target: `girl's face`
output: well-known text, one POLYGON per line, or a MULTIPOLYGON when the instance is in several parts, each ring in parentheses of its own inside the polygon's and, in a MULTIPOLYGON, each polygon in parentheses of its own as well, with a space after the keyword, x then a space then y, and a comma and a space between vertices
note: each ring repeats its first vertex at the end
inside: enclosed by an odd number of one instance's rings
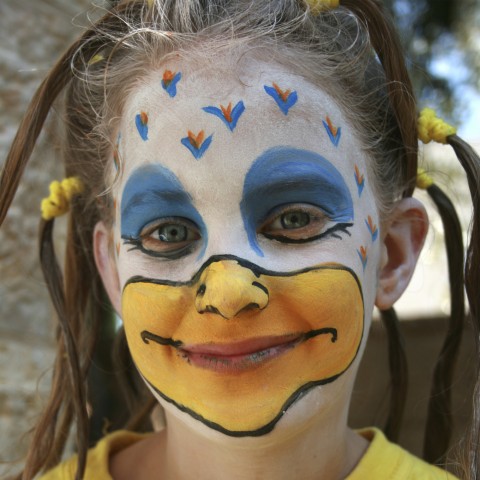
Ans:
POLYGON ((256 436, 268 433, 291 406, 303 401, 306 392, 325 384, 319 395, 335 397, 335 388, 347 393, 352 384, 364 334, 369 324, 374 302, 379 251, 379 219, 367 170, 367 159, 351 126, 333 100, 323 91, 285 68, 251 61, 240 79, 226 69, 191 70, 187 63, 171 62, 142 81, 127 100, 117 139, 111 167, 121 171, 113 193, 116 207, 114 232, 115 260, 121 297, 116 306, 122 318, 131 353, 138 370, 155 395, 212 428, 233 436, 256 436))

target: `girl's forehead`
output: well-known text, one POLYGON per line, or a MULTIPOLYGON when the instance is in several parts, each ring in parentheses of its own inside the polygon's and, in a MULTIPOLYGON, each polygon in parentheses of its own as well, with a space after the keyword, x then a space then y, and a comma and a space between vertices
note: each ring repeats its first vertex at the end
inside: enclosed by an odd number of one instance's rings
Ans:
POLYGON ((241 183, 252 164, 262 153, 274 147, 283 146, 305 149, 319 153, 333 163, 341 173, 350 176, 354 163, 365 169, 365 158, 354 132, 334 99, 323 90, 289 69, 276 64, 249 62, 239 71, 225 68, 193 67, 187 63, 169 62, 140 81, 130 94, 126 102, 117 137, 116 153, 123 164, 123 184, 137 168, 150 163, 159 163, 165 166, 184 182, 192 182, 196 185, 211 184, 212 179, 218 182, 241 183))

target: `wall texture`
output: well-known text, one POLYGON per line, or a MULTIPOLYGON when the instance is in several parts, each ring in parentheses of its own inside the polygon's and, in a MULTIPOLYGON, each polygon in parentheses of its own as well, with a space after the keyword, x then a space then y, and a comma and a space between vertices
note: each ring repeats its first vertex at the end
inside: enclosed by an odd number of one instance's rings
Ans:
MULTIPOLYGON (((19 444, 22 433, 29 429, 43 400, 49 384, 49 369, 53 361, 53 335, 54 327, 49 303, 37 259, 37 232, 39 220, 39 202, 48 192, 48 185, 51 180, 62 177, 62 171, 56 160, 56 146, 52 136, 60 120, 54 116, 50 120, 47 134, 43 138, 27 170, 7 219, 0 230, 0 455, 0 461, 10 461, 22 456, 25 442, 19 444)), ((79 35, 82 31, 71 23, 73 18, 87 7, 87 0, 1 0, 0 5, 0 162, 3 163, 21 117, 34 91, 71 39, 79 35)), ((7 467, 0 466, 0 478, 7 467)))

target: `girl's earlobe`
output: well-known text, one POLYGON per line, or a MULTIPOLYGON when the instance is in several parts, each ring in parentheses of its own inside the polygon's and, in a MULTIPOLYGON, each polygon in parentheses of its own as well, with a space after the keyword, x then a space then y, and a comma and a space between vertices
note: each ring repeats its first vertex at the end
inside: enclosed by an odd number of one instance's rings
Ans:
POLYGON ((375 304, 381 310, 385 310, 391 307, 400 297, 407 287, 411 279, 428 231, 428 217, 425 209, 421 202, 413 198, 404 198, 398 203, 386 224, 383 240, 375 304))
POLYGON ((102 279, 105 289, 109 297, 111 303, 117 314, 121 315, 121 290, 119 278, 113 251, 114 248, 112 238, 112 231, 101 221, 95 225, 93 236, 94 255, 96 266, 102 279))

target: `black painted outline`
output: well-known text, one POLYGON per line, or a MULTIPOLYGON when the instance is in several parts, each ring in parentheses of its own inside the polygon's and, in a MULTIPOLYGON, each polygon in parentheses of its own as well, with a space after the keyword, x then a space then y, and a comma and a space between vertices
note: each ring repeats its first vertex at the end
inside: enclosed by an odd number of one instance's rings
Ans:
POLYGON ((213 263, 223 261, 236 261, 239 265, 252 271, 258 279, 261 275, 274 276, 279 276, 288 277, 317 270, 322 270, 326 269, 333 270, 342 270, 351 274, 355 280, 359 288, 363 302, 363 293, 360 282, 355 272, 348 267, 338 264, 333 264, 318 265, 314 267, 306 267, 301 269, 285 272, 281 272, 265 269, 250 261, 230 254, 214 255, 204 262, 197 272, 193 275, 191 279, 186 281, 178 281, 155 279, 137 275, 127 280, 123 288, 123 292, 127 286, 134 283, 149 283, 170 286, 191 286, 198 282, 203 272, 207 268, 213 263))
POLYGON ((315 236, 303 239, 293 239, 287 236, 281 235, 273 235, 265 233, 261 233, 264 237, 272 240, 276 240, 283 243, 294 244, 301 244, 315 241, 316 240, 330 236, 339 239, 343 238, 337 233, 338 231, 347 234, 350 236, 352 235, 348 229, 355 225, 352 223, 338 223, 325 231, 315 236))
MULTIPOLYGON (((323 380, 308 382, 295 391, 286 401, 281 407, 279 412, 270 422, 256 430, 230 430, 223 427, 218 423, 211 421, 194 411, 178 403, 164 394, 158 389, 140 373, 145 382, 162 398, 169 403, 175 406, 181 411, 188 414, 193 418, 200 421, 207 426, 215 430, 232 437, 256 437, 264 435, 271 432, 274 428, 276 424, 283 416, 291 405, 306 394, 309 390, 317 386, 324 385, 332 382, 345 372, 343 371, 338 374, 323 380)), ((137 370, 140 371, 137 366, 137 370)))
POLYGON ((175 250, 171 252, 157 252, 152 250, 144 249, 142 241, 140 238, 127 237, 121 237, 124 245, 132 245, 132 247, 128 249, 128 252, 138 250, 147 255, 153 257, 157 258, 161 258, 169 260, 176 260, 181 258, 192 253, 197 246, 198 240, 194 241, 183 247, 179 249, 175 250))
MULTIPOLYGON (((139 373, 145 381, 161 398, 175 406, 181 411, 188 414, 193 418, 213 429, 232 437, 255 437, 264 435, 272 431, 276 424, 282 417, 290 406, 314 387, 331 383, 347 371, 357 357, 365 332, 365 306, 361 284, 355 272, 346 266, 334 264, 306 268, 290 272, 275 272, 264 269, 249 261, 232 255, 217 255, 209 258, 200 268, 188 282, 177 282, 166 280, 151 279, 140 276, 134 276, 127 281, 123 290, 131 283, 149 283, 172 286, 190 286, 198 282, 199 278, 203 272, 210 264, 224 260, 234 260, 240 265, 251 270, 259 279, 260 275, 281 276, 287 277, 318 270, 342 270, 351 274, 358 286, 362 303, 363 316, 362 323, 362 334, 355 353, 350 363, 340 373, 322 380, 308 382, 293 392, 280 409, 279 413, 269 422, 259 429, 243 431, 229 430, 214 422, 209 420, 187 407, 178 403, 164 394, 142 375, 137 365, 139 373)), ((176 343, 176 340, 159 337, 162 341, 176 343)))
POLYGON ((179 340, 174 340, 171 338, 162 337, 146 330, 141 331, 141 337, 144 343, 148 344, 152 341, 164 346, 170 346, 177 349, 181 348, 183 346, 183 342, 179 340))
MULTIPOLYGON (((165 346, 169 346, 181 351, 184 344, 181 340, 175 340, 172 338, 159 336, 147 330, 143 330, 140 335, 144 343, 148 344, 152 341, 160 345, 165 346)), ((298 342, 298 344, 302 343, 310 339, 320 335, 327 334, 331 334, 331 342, 334 343, 337 341, 338 336, 337 329, 332 327, 325 327, 323 328, 309 331, 300 335, 302 337, 298 342)))

